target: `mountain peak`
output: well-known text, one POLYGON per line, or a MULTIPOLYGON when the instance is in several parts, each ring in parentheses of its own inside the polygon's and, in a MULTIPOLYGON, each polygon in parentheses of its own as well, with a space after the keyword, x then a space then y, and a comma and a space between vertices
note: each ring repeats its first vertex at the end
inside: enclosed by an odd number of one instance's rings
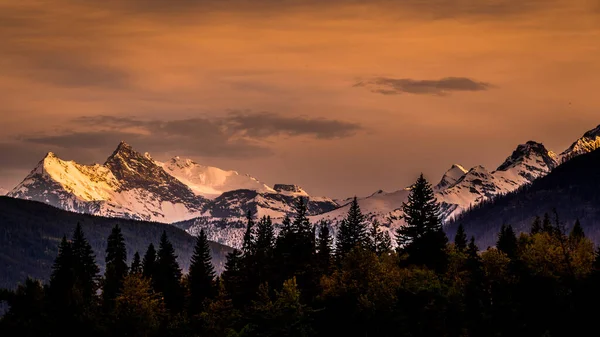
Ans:
POLYGON ((297 196, 308 196, 308 193, 303 190, 300 186, 292 184, 274 184, 273 189, 279 193, 284 194, 289 194, 297 196))
POLYGON ((568 161, 574 157, 583 154, 588 153, 600 148, 600 125, 595 128, 588 131, 580 138, 575 141, 568 149, 561 153, 560 157, 562 162, 568 161))
POLYGON ((584 137, 591 138, 593 138, 600 137, 600 125, 597 126, 597 127, 591 130, 587 131, 584 135, 584 137))
POLYGON ((497 169, 497 171, 506 171, 520 164, 524 163, 531 166, 532 165, 524 162, 533 160, 539 162, 541 166, 548 167, 547 172, 557 166, 557 157, 553 152, 548 150, 542 143, 530 140, 523 144, 519 144, 513 152, 497 169))
POLYGON ((442 178, 439 183, 435 187, 435 189, 440 190, 447 188, 455 184, 463 176, 467 173, 467 170, 459 164, 453 164, 444 174, 442 178))

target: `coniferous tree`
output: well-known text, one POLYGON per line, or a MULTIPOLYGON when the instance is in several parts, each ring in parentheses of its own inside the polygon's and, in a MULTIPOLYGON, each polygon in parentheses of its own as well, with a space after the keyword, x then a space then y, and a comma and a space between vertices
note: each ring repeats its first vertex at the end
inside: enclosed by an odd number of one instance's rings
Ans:
POLYGON ((225 269, 222 274, 222 283, 224 288, 229 295, 232 301, 237 304, 244 300, 245 289, 244 280, 242 272, 243 262, 243 255, 241 251, 235 248, 232 252, 228 253, 226 258, 225 269))
POLYGON ((570 240, 577 242, 581 241, 581 239, 585 238, 585 234, 581 225, 579 219, 577 219, 574 226, 571 231, 569 235, 570 240))
POLYGON ((86 303, 91 304, 96 295, 96 291, 98 288, 98 280, 99 268, 96 264, 94 254, 91 246, 84 235, 81 225, 78 223, 74 231, 71 245, 73 254, 74 266, 74 270, 77 286, 81 292, 83 299, 86 303))
POLYGON ((597 272, 595 273, 600 273, 600 245, 596 250, 594 255, 593 270, 597 272))
POLYGON ((467 247, 467 237, 462 224, 459 224, 456 234, 454 239, 455 247, 458 251, 464 251, 467 247))
POLYGON ((273 281, 273 270, 274 266, 273 259, 275 239, 274 230, 271 218, 269 216, 265 216, 257 223, 256 238, 253 260, 255 271, 256 281, 258 284, 273 281))
POLYGON ((551 235, 554 234, 555 230, 549 215, 550 214, 546 213, 545 212, 542 224, 542 231, 546 233, 551 235))
POLYGON ((247 224, 245 233, 243 239, 242 252, 246 255, 251 255, 254 247, 254 225, 255 227, 254 217, 252 211, 248 210, 246 217, 247 224))
POLYGON ((329 229, 329 224, 325 221, 321 221, 319 225, 319 232, 317 246, 317 259, 321 274, 327 274, 331 271, 332 261, 332 240, 329 229))
POLYGON ((138 252, 136 251, 133 258, 130 268, 130 273, 133 274, 142 274, 142 264, 140 256, 138 252))
POLYGON ((197 238, 196 243, 191 261, 188 277, 188 282, 190 294, 190 312, 192 315, 200 312, 203 307, 203 302, 207 299, 212 298, 216 293, 214 281, 216 274, 212 262, 211 253, 207 237, 203 229, 197 238))
POLYGON ((156 251, 154 245, 150 243, 144 256, 142 263, 142 274, 145 278, 149 279, 153 278, 156 271, 156 251))
POLYGON ((440 208, 433 193, 432 187, 422 174, 411 188, 407 203, 402 204, 403 216, 406 225, 398 229, 396 235, 397 242, 400 252, 408 254, 407 262, 412 264, 423 265, 441 272, 447 267, 448 257, 446 250, 447 238, 442 229, 441 221, 439 216, 440 212, 440 208))
POLYGON ((105 310, 111 310, 114 306, 114 301, 118 295, 122 287, 124 279, 128 272, 128 267, 126 262, 127 258, 125 243, 120 227, 116 224, 107 240, 106 257, 105 256, 106 269, 103 290, 103 302, 105 310))
POLYGON ((488 306, 487 298, 488 298, 484 285, 485 279, 481 258, 478 254, 478 247, 476 246, 474 237, 471 237, 469 244, 466 250, 467 258, 465 266, 468 273, 468 281, 465 287, 465 306, 467 326, 474 336, 479 336, 486 335, 487 325, 485 319, 485 311, 488 306))
POLYGON ((542 222, 539 216, 536 216, 532 224, 530 232, 531 235, 534 235, 542 232, 543 230, 542 222))
POLYGON ((75 302, 74 293, 76 280, 74 270, 75 264, 71 242, 70 243, 67 239, 64 235, 59 245, 59 251, 53 265, 49 283, 49 296, 52 304, 61 307, 69 307, 75 302))
POLYGON ((336 254, 341 258, 350 252, 353 248, 358 246, 366 248, 370 244, 364 215, 362 213, 356 197, 354 197, 345 219, 340 223, 336 246, 336 254))
POLYGON ((391 240, 388 232, 380 229, 380 222, 376 219, 372 221, 370 231, 370 237, 368 241, 370 250, 379 256, 391 252, 392 249, 391 240))
POLYGON ((516 257, 518 244, 517 243, 517 238, 515 233, 511 225, 505 226, 507 225, 502 225, 498 238, 497 244, 496 245, 497 249, 505 253, 508 257, 512 259, 512 258, 516 257))
POLYGON ((180 312, 183 306, 184 293, 181 284, 182 272, 177 262, 177 258, 172 244, 169 240, 165 230, 164 230, 160 240, 159 248, 157 253, 155 274, 153 276, 153 282, 156 291, 163 294, 166 307, 168 309, 172 312, 180 312))

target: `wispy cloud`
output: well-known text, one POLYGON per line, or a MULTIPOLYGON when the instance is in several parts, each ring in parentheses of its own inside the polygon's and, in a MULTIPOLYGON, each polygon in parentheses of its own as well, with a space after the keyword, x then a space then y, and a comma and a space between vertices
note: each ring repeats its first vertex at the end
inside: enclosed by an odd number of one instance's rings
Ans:
POLYGON ((489 89, 493 86, 489 83, 476 81, 472 79, 464 77, 448 77, 437 80, 418 80, 407 78, 401 78, 377 77, 372 79, 364 81, 359 81, 354 84, 355 87, 365 87, 369 89, 374 93, 386 95, 395 95, 405 93, 421 95, 434 95, 443 96, 455 91, 484 91, 489 89))

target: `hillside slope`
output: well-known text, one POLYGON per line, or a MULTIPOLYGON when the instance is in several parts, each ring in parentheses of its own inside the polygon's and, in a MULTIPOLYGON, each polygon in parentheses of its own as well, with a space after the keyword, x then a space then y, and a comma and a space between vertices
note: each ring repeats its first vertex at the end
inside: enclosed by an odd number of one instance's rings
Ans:
MULTIPOLYGON (((68 212, 37 202, 4 197, 0 197, 0 287, 13 287, 28 276, 44 280, 49 277, 54 259, 58 251, 59 241, 65 234, 70 237, 77 223, 80 223, 96 255, 96 262, 103 271, 107 237, 115 224, 121 226, 127 248, 128 258, 130 261, 136 251, 143 255, 148 245, 153 242, 157 249, 161 233, 165 230, 173 244, 180 264, 185 272, 188 268, 196 239, 184 231, 173 226, 157 223, 99 217, 68 212)), ((218 271, 222 271, 226 254, 232 249, 211 241, 213 263, 218 271)))

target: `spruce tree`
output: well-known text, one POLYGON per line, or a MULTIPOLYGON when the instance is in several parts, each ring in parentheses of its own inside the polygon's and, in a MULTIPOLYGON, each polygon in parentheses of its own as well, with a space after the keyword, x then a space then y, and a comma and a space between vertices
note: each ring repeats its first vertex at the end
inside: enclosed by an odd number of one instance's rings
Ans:
POLYGON ((548 234, 553 235, 555 232, 555 230, 549 215, 550 214, 546 213, 544 215, 542 226, 542 231, 548 234))
POLYGON ((464 251, 467 247, 467 237, 462 224, 459 224, 456 234, 454 239, 455 249, 459 251, 464 251))
POLYGON ((184 294, 181 283, 182 273, 178 263, 172 243, 169 240, 165 230, 163 232, 160 239, 159 249, 157 253, 156 266, 156 270, 154 276, 154 282, 155 290, 163 294, 166 307, 172 312, 180 312, 183 307, 184 294))
POLYGON ((476 246, 474 237, 471 237, 469 244, 466 250, 467 258, 465 266, 468 274, 468 281, 465 287, 465 308, 467 328, 474 336, 481 336, 486 334, 487 325, 485 319, 485 311, 488 306, 488 296, 484 287, 485 277, 483 269, 483 264, 478 253, 478 247, 476 246))
POLYGON ((214 280, 216 274, 212 262, 211 253, 207 237, 203 229, 202 229, 197 239, 191 261, 188 278, 188 282, 190 294, 190 304, 189 308, 192 315, 200 313, 205 300, 213 297, 216 293, 214 280))
POLYGON ((119 226, 115 225, 110 234, 107 240, 106 256, 105 258, 106 268, 103 289, 103 302, 105 310, 111 310, 114 306, 114 302, 122 287, 123 281, 127 275, 128 271, 128 267, 126 262, 127 258, 126 248, 123 236, 119 226))
POLYGON ((388 253, 392 250, 391 240, 389 234, 386 230, 381 230, 379 221, 376 218, 371 224, 369 243, 370 250, 379 256, 388 253))
POLYGON ((322 220, 319 225, 319 232, 317 246, 317 259, 321 274, 327 274, 331 271, 332 259, 332 240, 329 229, 329 225, 326 221, 322 220))
POLYGON ((255 227, 254 217, 252 211, 248 210, 246 217, 247 224, 245 233, 243 239, 242 252, 246 255, 252 254, 254 243, 254 225, 255 227))
POLYGON ((72 247, 71 243, 67 239, 64 235, 59 245, 58 254, 53 264, 49 284, 49 296, 52 304, 62 307, 68 307, 74 302, 73 293, 75 286, 76 279, 74 270, 75 264, 72 247))
POLYGON ((574 226, 571 231, 568 238, 574 242, 578 242, 585 238, 585 234, 581 225, 579 219, 577 219, 574 226))
POLYGON ((530 232, 531 235, 534 235, 542 232, 543 230, 542 222, 539 216, 536 216, 532 224, 530 232))
POLYGON ((440 272, 446 269, 448 258, 446 250, 447 238, 442 229, 441 221, 439 216, 440 212, 440 208, 434 195, 432 187, 422 174, 413 185, 408 198, 408 202, 403 203, 402 208, 405 225, 399 228, 396 233, 396 239, 400 252, 408 254, 407 262, 411 264, 423 265, 440 272))
POLYGON ((91 246, 84 235, 81 225, 78 223, 74 231, 71 245, 73 254, 74 266, 74 270, 77 286, 86 303, 90 304, 96 295, 96 291, 98 288, 98 280, 99 268, 96 264, 95 260, 95 256, 91 246))
POLYGON ((139 253, 136 251, 134 255, 134 257, 130 267, 130 273, 133 274, 142 274, 142 268, 141 259, 139 253))
POLYGON ((508 257, 512 259, 516 257, 517 253, 517 238, 515 233, 511 225, 505 226, 507 225, 502 225, 498 238, 496 246, 497 249, 505 253, 508 257))
POLYGON ((237 305, 243 300, 244 292, 244 279, 242 273, 243 255, 241 251, 235 248, 233 251, 227 254, 226 258, 225 269, 222 274, 222 283, 224 288, 231 298, 232 301, 237 305))
POLYGON ((273 281, 273 268, 274 270, 273 256, 275 240, 274 230, 271 218, 265 215, 257 224, 256 237, 253 261, 256 273, 255 274, 258 284, 273 281))
POLYGON ((156 251, 154 245, 150 243, 144 256, 142 264, 142 274, 145 278, 149 279, 153 278, 156 272, 156 251))
POLYGON ((336 252, 339 258, 342 258, 350 252, 354 247, 362 247, 366 248, 370 245, 365 218, 360 209, 357 198, 354 197, 347 214, 340 224, 338 235, 337 237, 336 252))

